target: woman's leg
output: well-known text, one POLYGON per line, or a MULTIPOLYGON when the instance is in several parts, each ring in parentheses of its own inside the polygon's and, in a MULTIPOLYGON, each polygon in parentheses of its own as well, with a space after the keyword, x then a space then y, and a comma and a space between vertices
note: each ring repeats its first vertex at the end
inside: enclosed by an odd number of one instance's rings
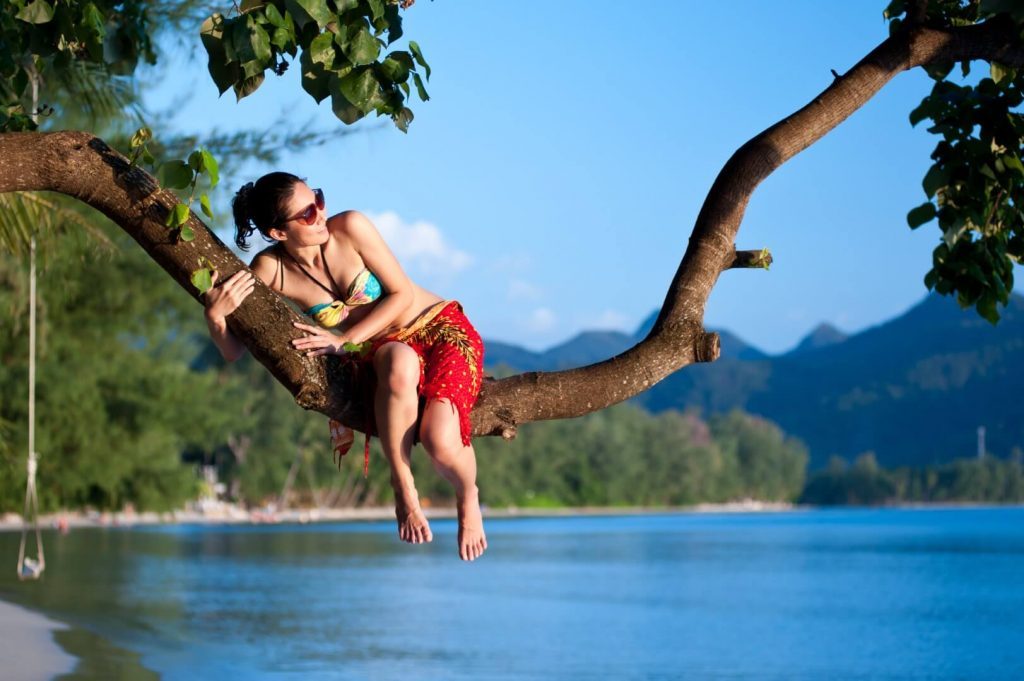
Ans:
POLYGON ((487 547, 479 501, 479 493, 476 483, 477 466, 473 447, 462 443, 459 414, 448 399, 442 398, 429 399, 425 408, 420 428, 420 439, 429 455, 436 470, 453 485, 456 493, 459 526, 458 539, 460 557, 464 560, 473 560, 482 555, 487 547))
POLYGON ((411 543, 429 542, 433 538, 427 520, 421 509, 410 466, 410 457, 418 406, 417 390, 420 374, 419 356, 407 344, 391 342, 381 346, 374 355, 373 363, 377 379, 375 410, 378 431, 385 455, 391 467, 391 483, 394 491, 399 535, 402 540, 411 543))

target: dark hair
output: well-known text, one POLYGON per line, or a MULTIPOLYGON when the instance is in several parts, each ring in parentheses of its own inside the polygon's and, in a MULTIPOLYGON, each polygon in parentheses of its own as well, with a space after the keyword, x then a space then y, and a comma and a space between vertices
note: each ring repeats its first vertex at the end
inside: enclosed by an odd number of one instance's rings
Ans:
POLYGON ((235 242, 241 250, 248 250, 249 246, 247 240, 257 229, 266 241, 274 241, 269 235, 269 230, 279 225, 284 219, 282 215, 282 207, 292 196, 295 184, 304 180, 300 177, 284 172, 273 172, 260 177, 255 183, 251 182, 247 183, 240 188, 232 201, 232 206, 236 229, 235 242))

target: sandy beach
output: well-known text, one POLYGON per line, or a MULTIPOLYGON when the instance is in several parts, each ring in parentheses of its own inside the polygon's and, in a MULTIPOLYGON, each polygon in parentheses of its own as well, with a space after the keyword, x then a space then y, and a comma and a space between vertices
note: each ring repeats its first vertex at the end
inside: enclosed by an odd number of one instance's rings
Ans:
POLYGON ((40 681, 71 672, 76 664, 75 658, 67 654, 53 639, 53 632, 67 627, 37 613, 0 600, 0 658, 3 662, 2 677, 7 681, 40 681))
MULTIPOLYGON (((230 503, 219 503, 201 509, 191 508, 164 513, 140 512, 97 512, 73 511, 41 515, 39 520, 41 527, 50 529, 92 527, 125 527, 160 524, 267 524, 394 520, 394 511, 392 507, 321 509, 247 510, 230 503)), ((529 517, 551 517, 585 515, 602 516, 658 514, 787 512, 801 509, 796 505, 783 502, 765 502, 754 500, 702 504, 680 507, 563 507, 541 508, 506 508, 484 507, 485 519, 529 517)), ((16 513, 0 514, 0 531, 22 531, 22 518, 16 513)), ((456 518, 455 508, 438 506, 424 509, 428 518, 456 518)))

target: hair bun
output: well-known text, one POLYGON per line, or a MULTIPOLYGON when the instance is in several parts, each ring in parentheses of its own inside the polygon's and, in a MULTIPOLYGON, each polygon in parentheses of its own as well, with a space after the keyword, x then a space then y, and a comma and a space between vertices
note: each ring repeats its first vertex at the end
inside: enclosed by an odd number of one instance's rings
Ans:
POLYGON ((236 194, 235 202, 239 202, 248 207, 249 202, 251 195, 251 193, 254 189, 254 183, 250 181, 243 185, 236 194))
POLYGON ((254 189, 254 182, 248 182, 238 190, 232 202, 233 215, 236 227, 236 243, 243 251, 248 249, 247 239, 255 230, 251 214, 251 200, 254 189))

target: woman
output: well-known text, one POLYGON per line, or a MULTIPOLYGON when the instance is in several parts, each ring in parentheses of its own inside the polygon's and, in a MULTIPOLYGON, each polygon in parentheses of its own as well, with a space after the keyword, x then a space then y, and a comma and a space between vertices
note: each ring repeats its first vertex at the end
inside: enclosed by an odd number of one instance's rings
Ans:
MULTIPOLYGON (((305 334, 292 342, 296 350, 310 356, 345 353, 344 344, 369 342, 369 351, 360 360, 371 385, 377 430, 391 468, 399 536, 404 542, 419 543, 432 541, 431 529, 421 509, 409 462, 414 439, 418 436, 439 473, 453 484, 457 498, 459 555, 464 561, 477 559, 487 547, 478 497, 475 454, 470 439, 469 415, 482 381, 482 342, 456 302, 445 301, 410 281, 370 221, 354 210, 327 217, 323 194, 292 174, 274 172, 242 187, 233 201, 237 245, 247 250, 247 239, 256 230, 273 245, 256 255, 251 265, 252 273, 242 270, 206 294, 206 317, 211 336, 225 358, 234 362, 246 348, 229 332, 225 320, 253 290, 253 273, 274 290, 298 303, 320 326, 294 323, 305 334)), ((332 435, 339 435, 340 424, 332 424, 332 435)))

